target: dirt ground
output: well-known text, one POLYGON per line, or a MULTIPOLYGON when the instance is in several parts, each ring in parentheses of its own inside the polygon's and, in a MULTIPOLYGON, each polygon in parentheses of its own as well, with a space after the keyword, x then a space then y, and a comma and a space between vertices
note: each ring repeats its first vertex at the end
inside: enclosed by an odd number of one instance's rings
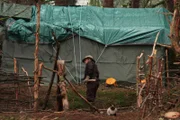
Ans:
MULTIPOLYGON (((103 114, 97 113, 93 113, 82 111, 78 111, 72 111, 56 113, 45 112, 33 113, 6 113, 0 114, 0 120, 139 120, 138 118, 138 114, 137 112, 133 112, 127 111, 126 112, 122 111, 123 112, 119 111, 117 114, 117 116, 108 116, 104 110, 104 112, 103 114)), ((145 120, 158 120, 158 118, 157 118, 150 117, 145 120)))
MULTIPOLYGON (((140 120, 138 114, 139 114, 135 108, 135 101, 132 99, 136 99, 134 95, 134 90, 125 89, 120 87, 114 88, 108 88, 103 85, 101 85, 98 91, 98 94, 96 106, 100 109, 103 109, 103 113, 94 113, 87 111, 81 110, 83 109, 87 110, 88 108, 89 107, 84 108, 80 108, 85 105, 77 95, 74 95, 72 91, 68 90, 71 98, 69 98, 71 105, 70 103, 71 108, 72 106, 76 106, 77 107, 69 110, 70 111, 65 112, 61 112, 57 113, 53 105, 56 105, 56 97, 53 96, 56 96, 56 87, 53 87, 53 92, 52 96, 50 96, 51 100, 49 101, 53 104, 46 109, 51 111, 46 112, 42 111, 37 113, 27 112, 26 113, 24 109, 27 107, 23 107, 22 111, 18 111, 19 109, 16 111, 12 110, 12 107, 7 107, 6 111, 1 110, 0 113, 0 120, 140 120), (128 109, 119 110, 117 114, 117 116, 108 116, 106 113, 106 108, 109 106, 108 103, 112 103, 115 102, 120 103, 120 105, 125 105, 123 106, 118 106, 118 103, 117 106, 118 108, 122 108, 124 107, 128 109), (128 104, 125 102, 128 101, 128 104), (130 102, 133 101, 133 103, 130 102), (79 105, 79 106, 76 105, 80 104, 79 105)), ((76 87, 80 92, 84 93, 86 87, 84 86, 76 86, 76 87)), ((40 94, 42 98, 44 98, 43 96, 46 91, 47 87, 41 87, 41 89, 40 94)), ((146 118, 146 120, 158 120, 158 118, 153 116, 146 118)), ((14 102, 8 106, 13 106, 16 108, 15 102, 14 102)), ((1 109, 6 106, 2 104, 0 108, 1 109)), ((9 95, 10 98, 13 95, 9 95)), ((21 100, 25 100, 27 99, 23 99, 21 100)), ((25 105, 23 106, 27 106, 29 105, 25 105)), ((33 109, 30 110, 33 111, 33 109)), ((7 105, 7 100, 6 103, 7 105)))

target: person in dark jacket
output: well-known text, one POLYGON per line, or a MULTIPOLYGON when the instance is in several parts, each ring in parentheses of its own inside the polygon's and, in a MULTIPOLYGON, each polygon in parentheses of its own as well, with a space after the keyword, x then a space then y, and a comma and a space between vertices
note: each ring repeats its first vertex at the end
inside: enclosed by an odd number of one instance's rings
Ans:
POLYGON ((96 93, 98 89, 99 85, 99 73, 96 63, 95 65, 95 61, 91 55, 88 55, 81 61, 86 64, 84 75, 84 82, 87 82, 86 87, 87 85, 86 97, 89 102, 94 102, 96 97, 96 93))

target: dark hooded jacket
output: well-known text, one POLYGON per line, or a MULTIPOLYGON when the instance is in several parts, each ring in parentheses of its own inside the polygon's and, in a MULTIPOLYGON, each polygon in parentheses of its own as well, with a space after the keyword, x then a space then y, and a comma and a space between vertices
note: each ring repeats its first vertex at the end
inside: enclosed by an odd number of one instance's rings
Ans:
POLYGON ((94 61, 91 61, 87 63, 85 69, 84 78, 85 80, 86 76, 89 76, 91 80, 92 79, 97 79, 95 80, 99 81, 99 72, 97 66, 94 61))

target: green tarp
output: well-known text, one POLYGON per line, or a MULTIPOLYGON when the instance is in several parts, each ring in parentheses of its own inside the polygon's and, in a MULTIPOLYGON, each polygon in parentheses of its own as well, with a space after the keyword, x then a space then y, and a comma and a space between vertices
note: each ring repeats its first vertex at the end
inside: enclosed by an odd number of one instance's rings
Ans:
MULTIPOLYGON (((56 35, 59 40, 64 40, 68 36, 73 34, 77 34, 83 37, 85 37, 95 41, 106 45, 139 44, 153 44, 156 35, 160 30, 160 35, 157 43, 166 44, 170 44, 170 41, 168 37, 169 31, 169 26, 168 19, 172 18, 168 16, 166 17, 163 13, 169 12, 163 8, 141 8, 137 9, 125 8, 104 8, 88 6, 78 7, 62 7, 58 6, 42 5, 41 10, 40 39, 41 43, 53 43, 54 41, 52 35, 52 31, 54 31, 56 35)), ((37 8, 33 7, 31 21, 27 22, 22 19, 16 21, 9 19, 6 23, 8 30, 8 34, 9 40, 17 41, 21 41, 30 43, 34 43, 35 39, 36 17, 36 9, 37 8)))
POLYGON ((9 17, 23 18, 30 19, 31 17, 32 6, 26 5, 15 4, 11 3, 12 4, 3 2, 0 1, 0 16, 9 17))

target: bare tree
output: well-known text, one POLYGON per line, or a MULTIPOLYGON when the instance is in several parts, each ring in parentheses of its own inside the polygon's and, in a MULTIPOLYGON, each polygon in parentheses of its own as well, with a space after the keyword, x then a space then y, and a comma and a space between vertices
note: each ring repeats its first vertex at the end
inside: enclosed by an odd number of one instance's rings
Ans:
POLYGON ((113 2, 114 4, 114 0, 103 0, 103 7, 107 7, 112 8, 114 7, 113 2))
POLYGON ((75 5, 76 1, 77 0, 55 0, 55 4, 57 5, 66 6, 71 5, 75 5))
POLYGON ((165 0, 166 6, 167 9, 171 12, 175 11, 174 10, 174 1, 172 0, 165 0))
POLYGON ((131 0, 131 8, 139 8, 140 4, 140 0, 131 0))

